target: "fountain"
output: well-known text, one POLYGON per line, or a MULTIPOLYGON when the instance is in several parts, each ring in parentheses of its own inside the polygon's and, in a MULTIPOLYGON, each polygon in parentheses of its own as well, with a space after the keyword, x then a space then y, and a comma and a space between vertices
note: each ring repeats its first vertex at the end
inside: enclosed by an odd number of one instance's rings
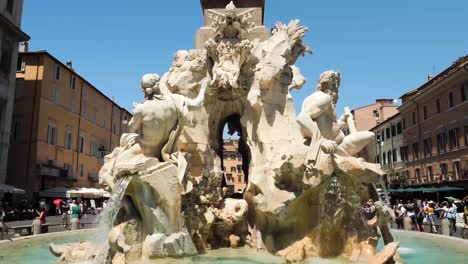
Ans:
MULTIPOLYGON (((295 20, 287 24, 277 23, 271 32, 261 24, 257 8, 237 9, 232 1, 225 9, 209 9, 205 10, 207 25, 197 32, 196 49, 178 51, 168 72, 163 75, 149 74, 143 76, 141 86, 146 99, 135 106, 133 119, 128 123, 128 133, 122 136, 120 146, 107 156, 100 172, 100 184, 112 192, 112 201, 98 232, 107 236, 102 242, 85 242, 63 245, 51 244, 50 249, 62 263, 84 261, 96 263, 123 263, 180 260, 196 261, 196 255, 209 255, 219 251, 226 256, 241 247, 256 249, 259 256, 267 252, 291 262, 301 262, 308 259, 325 258, 357 262, 382 263, 400 263, 398 247, 387 227, 390 215, 383 204, 379 205, 376 216, 368 222, 362 218, 361 205, 370 198, 377 199, 374 185, 381 180, 382 172, 380 166, 371 162, 375 145, 373 132, 356 131, 352 114, 346 109, 340 118, 336 119, 336 106, 341 77, 338 72, 328 71, 321 74, 315 92, 305 99, 299 116, 295 114, 291 89, 301 89, 306 81, 295 64, 298 58, 312 52, 302 40, 308 29, 295 20), (244 170, 249 182, 242 199, 231 198, 232 194, 223 184, 222 157, 222 128, 226 123, 241 134, 242 154, 247 163, 244 170), (382 235, 385 246, 377 253, 376 248, 382 235), (341 131, 346 128, 351 132, 347 136, 341 131)), ((245 252, 245 261, 252 256, 245 252)), ((277 257, 265 263, 278 261, 277 257)))

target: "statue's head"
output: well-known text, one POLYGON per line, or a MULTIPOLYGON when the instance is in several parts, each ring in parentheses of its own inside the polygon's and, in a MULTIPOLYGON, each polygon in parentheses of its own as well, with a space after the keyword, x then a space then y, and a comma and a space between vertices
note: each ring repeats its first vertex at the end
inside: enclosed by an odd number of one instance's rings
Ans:
POLYGON ((339 73, 335 71, 326 71, 321 74, 318 83, 317 87, 317 91, 321 91, 331 96, 333 101, 332 102, 335 106, 338 100, 338 92, 341 80, 341 78, 340 73, 339 73))
POLYGON ((232 0, 226 7, 225 9, 225 13, 226 21, 228 24, 232 24, 234 21, 237 15, 236 12, 236 7, 233 2, 232 0))
POLYGON ((146 98, 150 97, 156 94, 160 94, 159 84, 161 77, 157 74, 152 74, 146 74, 142 77, 141 84, 141 89, 144 93, 146 98))

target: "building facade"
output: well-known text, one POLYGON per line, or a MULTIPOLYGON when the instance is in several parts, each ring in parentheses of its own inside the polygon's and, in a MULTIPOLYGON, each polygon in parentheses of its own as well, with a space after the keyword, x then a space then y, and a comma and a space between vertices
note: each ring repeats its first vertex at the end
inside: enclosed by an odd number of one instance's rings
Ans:
POLYGON ((407 160, 408 152, 405 139, 403 133, 403 127, 401 115, 397 113, 369 130, 376 134, 376 158, 375 162, 380 163, 384 172, 384 182, 387 188, 390 187, 394 187, 401 184, 406 178, 406 170, 405 163, 407 160))
POLYGON ((13 120, 11 142, 11 150, 9 155, 7 183, 26 190, 32 197, 42 190, 55 187, 98 187, 98 172, 103 163, 103 157, 118 145, 121 134, 125 132, 125 121, 130 120, 131 114, 97 89, 73 69, 70 61, 66 65, 45 51, 20 53, 16 77, 17 85, 13 115, 13 120))
POLYGON ((239 151, 239 141, 235 139, 224 140, 223 159, 223 165, 224 175, 228 189, 232 192, 243 192, 246 186, 246 181, 243 168, 243 162, 241 153, 239 151))
POLYGON ((451 66, 435 77, 430 79, 420 87, 401 96, 402 104, 399 108, 401 115, 403 127, 403 133, 406 140, 408 155, 408 161, 406 165, 408 185, 437 184, 466 186, 468 178, 468 55, 454 62, 451 66))
POLYGON ((0 2, 0 184, 5 184, 6 180, 8 154, 14 101, 15 87, 15 70, 17 65, 18 47, 19 43, 23 41, 29 40, 29 36, 20 30, 23 5, 23 0, 5 0, 0 2))
POLYGON ((393 99, 377 99, 375 103, 354 109, 351 111, 353 115, 355 120, 356 128, 359 131, 368 131, 372 128, 376 126, 379 122, 383 122, 388 118, 394 115, 398 112, 397 109, 398 106, 393 102, 393 99))

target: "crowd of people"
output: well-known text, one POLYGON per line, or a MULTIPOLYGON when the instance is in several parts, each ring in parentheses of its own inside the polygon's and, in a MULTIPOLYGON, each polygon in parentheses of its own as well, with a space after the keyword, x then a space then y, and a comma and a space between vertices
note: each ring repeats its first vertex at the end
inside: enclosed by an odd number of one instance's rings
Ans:
POLYGON ((453 199, 449 201, 444 201, 440 203, 429 200, 414 199, 413 201, 408 200, 405 204, 402 200, 397 200, 392 206, 396 219, 396 224, 398 229, 404 229, 404 218, 407 217, 411 219, 411 223, 415 230, 422 232, 424 232, 424 224, 429 225, 430 231, 432 233, 437 233, 438 222, 444 219, 450 220, 450 228, 451 233, 457 232, 458 227, 468 227, 468 196, 461 200, 453 199))

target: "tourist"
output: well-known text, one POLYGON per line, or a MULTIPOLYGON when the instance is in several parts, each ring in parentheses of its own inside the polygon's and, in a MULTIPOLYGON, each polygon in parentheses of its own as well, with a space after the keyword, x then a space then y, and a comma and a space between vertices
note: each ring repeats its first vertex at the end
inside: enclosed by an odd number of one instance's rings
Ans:
POLYGON ((39 208, 41 209, 43 209, 41 208, 46 209, 46 204, 45 199, 41 199, 39 203, 39 208))
POLYGON ((81 218, 82 208, 81 210, 80 202, 77 202, 77 203, 74 201, 71 206, 71 213, 70 218, 72 219, 79 218, 77 219, 81 218))
POLYGON ((427 217, 427 221, 428 221, 430 225, 431 231, 432 232, 437 234, 437 230, 435 224, 436 220, 435 209, 435 204, 432 200, 430 201, 429 201, 428 205, 425 210, 427 217))
POLYGON ((401 203, 397 205, 395 211, 394 209, 396 218, 397 229, 404 229, 403 226, 403 217, 405 216, 406 210, 402 204, 401 203))
POLYGON ((67 227, 68 225, 68 211, 70 207, 68 203, 64 201, 62 201, 60 205, 60 207, 62 214, 62 225, 63 227, 67 227))
POLYGON ((449 219, 451 223, 452 229, 454 233, 457 231, 456 223, 457 213, 457 208, 456 201, 454 201, 449 209, 449 219))
POLYGON ((416 218, 417 222, 416 226, 418 231, 421 232, 423 232, 424 231, 423 224, 425 216, 425 213, 421 200, 417 200, 414 209, 416 213, 416 218))
POLYGON ((37 213, 37 218, 40 222, 40 224, 45 224, 46 222, 46 212, 45 208, 40 208, 38 212, 37 213))
POLYGON ((4 219, 5 221, 6 214, 5 209, 3 203, 4 202, 0 200, 0 240, 2 240, 4 236, 4 233, 8 233, 6 232, 8 228, 6 225, 4 219))
POLYGON ((416 204, 416 202, 412 202, 408 200, 406 205, 407 215, 411 220, 411 223, 415 226, 417 227, 417 219, 415 210, 416 204))

